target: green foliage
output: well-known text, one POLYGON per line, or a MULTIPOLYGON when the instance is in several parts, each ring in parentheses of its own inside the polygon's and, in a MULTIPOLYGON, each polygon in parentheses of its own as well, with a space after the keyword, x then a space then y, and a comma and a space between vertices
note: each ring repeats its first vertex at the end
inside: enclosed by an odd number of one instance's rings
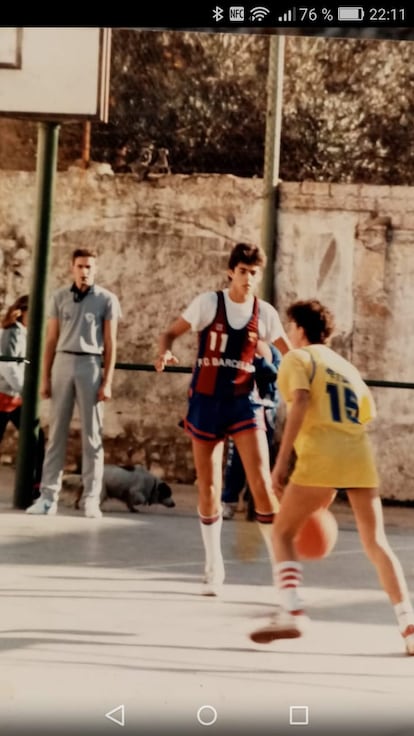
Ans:
MULTIPOLYGON (((269 36, 242 34, 219 34, 114 30, 111 113, 111 125, 94 127, 94 155, 102 161, 102 147, 107 158, 121 140, 128 140, 131 159, 138 155, 140 147, 148 141, 169 149, 172 170, 181 173, 230 173, 243 176, 263 175, 269 36)), ((281 178, 287 180, 309 180, 338 182, 413 183, 414 96, 412 67, 414 48, 413 42, 345 38, 287 37, 286 44, 283 95, 283 118, 281 142, 281 178)))
MULTIPOLYGON (((248 177, 263 175, 268 75, 269 35, 238 33, 215 33, 113 29, 110 118, 109 124, 92 124, 92 160, 113 162, 117 148, 127 142, 129 161, 137 160, 144 145, 168 148, 172 173, 227 173, 248 177)), ((414 45, 412 41, 351 38, 288 36, 285 40, 280 176, 283 180, 414 184, 414 45)), ((36 129, 34 123, 4 120, 0 121, 0 165, 4 168, 35 168, 36 129)), ((62 124, 59 151, 59 168, 63 169, 82 157, 83 123, 62 124)))
POLYGON ((260 37, 182 32, 163 32, 120 30, 113 33, 110 125, 95 127, 93 139, 94 158, 104 148, 107 159, 116 147, 127 141, 131 160, 137 157, 142 146, 151 141, 155 146, 169 148, 172 170, 180 173, 207 172, 232 173, 244 176, 261 175, 262 169, 266 98, 267 38, 260 37))
POLYGON ((412 42, 347 39, 326 39, 292 38, 287 41, 281 162, 282 178, 289 180, 309 179, 318 181, 359 182, 382 184, 412 184, 414 180, 413 167, 414 74, 412 70, 414 58, 414 46, 412 42))

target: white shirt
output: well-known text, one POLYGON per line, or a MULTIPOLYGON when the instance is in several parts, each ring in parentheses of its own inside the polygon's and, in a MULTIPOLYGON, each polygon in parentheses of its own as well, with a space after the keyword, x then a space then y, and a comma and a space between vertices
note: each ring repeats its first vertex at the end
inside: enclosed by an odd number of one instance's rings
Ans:
MULTIPOLYGON (((26 351, 27 329, 21 322, 16 322, 8 328, 0 330, 0 349, 2 355, 10 357, 25 357, 26 351)), ((25 366, 24 362, 9 361, 0 361, 0 392, 10 395, 21 395, 23 390, 25 366)))
MULTIPOLYGON (((183 319, 190 323, 192 331, 200 332, 212 322, 216 314, 218 300, 216 292, 209 291, 202 293, 195 297, 181 315, 183 319)), ((269 343, 274 343, 279 337, 286 337, 277 310, 269 303, 259 299, 259 338, 269 343)), ((242 329, 249 321, 253 312, 254 296, 250 297, 246 302, 235 302, 231 300, 228 289, 224 289, 224 296, 225 305, 228 322, 233 329, 242 329)))

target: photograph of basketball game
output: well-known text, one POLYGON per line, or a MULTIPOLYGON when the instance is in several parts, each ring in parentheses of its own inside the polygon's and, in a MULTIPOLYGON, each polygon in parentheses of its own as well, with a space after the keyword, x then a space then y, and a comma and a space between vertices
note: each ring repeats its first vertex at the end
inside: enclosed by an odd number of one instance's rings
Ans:
POLYGON ((288 736, 412 736, 414 725, 412 694, 414 655, 414 465, 411 447, 414 405, 411 335, 414 327, 413 32, 409 8, 229 6, 211 4, 186 27, 32 26, 0 29, 0 598, 0 720, 5 736, 99 736, 113 733, 170 736, 288 736))

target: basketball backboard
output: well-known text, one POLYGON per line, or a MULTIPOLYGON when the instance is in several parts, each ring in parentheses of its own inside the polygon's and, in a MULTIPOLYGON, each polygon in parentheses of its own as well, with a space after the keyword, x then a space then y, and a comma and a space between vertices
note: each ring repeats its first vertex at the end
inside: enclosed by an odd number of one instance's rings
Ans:
POLYGON ((110 54, 110 29, 94 28, 44 27, 7 28, 1 27, 0 32, 0 115, 11 117, 29 116, 36 119, 91 119, 107 121, 108 109, 110 54))

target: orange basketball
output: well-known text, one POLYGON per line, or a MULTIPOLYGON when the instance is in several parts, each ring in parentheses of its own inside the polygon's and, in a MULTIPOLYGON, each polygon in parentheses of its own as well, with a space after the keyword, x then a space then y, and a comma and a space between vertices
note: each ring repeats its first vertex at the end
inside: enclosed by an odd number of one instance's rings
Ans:
POLYGON ((294 540, 296 552, 299 558, 306 560, 319 559, 328 556, 333 549, 336 543, 338 535, 338 526, 335 518, 332 512, 325 508, 322 508, 311 514, 300 529, 294 540))

